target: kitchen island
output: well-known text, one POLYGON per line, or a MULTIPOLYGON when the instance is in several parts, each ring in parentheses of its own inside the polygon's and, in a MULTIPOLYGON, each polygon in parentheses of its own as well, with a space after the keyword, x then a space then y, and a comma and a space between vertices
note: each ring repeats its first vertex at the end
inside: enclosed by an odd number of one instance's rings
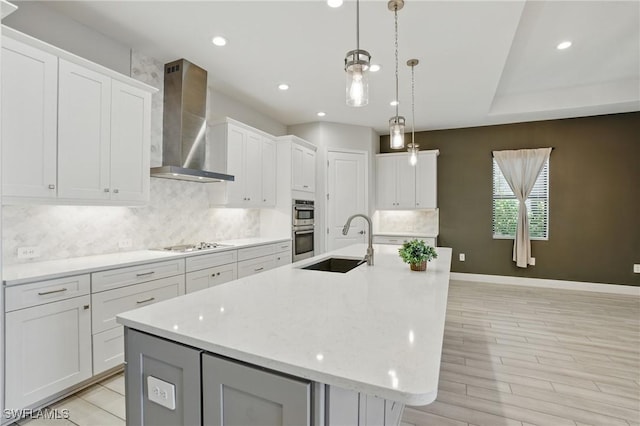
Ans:
POLYGON ((451 262, 451 248, 438 248, 438 258, 430 263, 426 272, 411 272, 398 256, 396 246, 375 245, 376 262, 374 266, 361 265, 345 274, 301 269, 329 257, 363 257, 366 245, 355 245, 287 266, 118 315, 118 321, 126 327, 126 362, 127 420, 131 424, 234 424, 234 419, 253 424, 399 424, 403 405, 426 405, 436 399, 451 262))

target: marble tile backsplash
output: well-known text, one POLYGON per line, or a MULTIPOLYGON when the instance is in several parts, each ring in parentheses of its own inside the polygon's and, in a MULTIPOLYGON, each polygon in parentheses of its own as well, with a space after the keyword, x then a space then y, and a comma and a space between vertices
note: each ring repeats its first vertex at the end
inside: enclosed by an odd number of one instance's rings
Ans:
POLYGON ((142 207, 70 206, 26 205, 5 205, 2 210, 3 230, 3 261, 5 265, 30 262, 152 248, 185 243, 252 237, 258 237, 260 233, 259 225, 260 215, 259 210, 241 209, 210 208, 205 184, 151 178, 150 203, 142 207), (24 246, 39 247, 40 258, 26 260, 17 258, 17 249, 24 246), (132 239, 132 247, 119 250, 118 243, 126 239, 132 239))
POLYGON ((375 211, 373 219, 375 232, 386 233, 391 233, 395 232, 402 233, 414 233, 430 235, 437 235, 439 232, 439 211, 436 209, 428 210, 385 211, 375 211))

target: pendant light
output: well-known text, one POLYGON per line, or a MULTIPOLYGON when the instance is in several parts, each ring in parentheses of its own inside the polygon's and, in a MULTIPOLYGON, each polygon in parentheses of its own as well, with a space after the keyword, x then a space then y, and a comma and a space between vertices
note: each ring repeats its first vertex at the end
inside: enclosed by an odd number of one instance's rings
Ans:
POLYGON ((412 129, 411 142, 408 146, 409 158, 409 162, 411 166, 415 166, 417 163, 417 158, 419 150, 419 145, 415 141, 415 84, 414 67, 418 65, 419 63, 418 59, 411 59, 407 61, 407 65, 411 67, 411 80, 412 102, 412 129))
POLYGON ((368 105, 368 72, 370 65, 371 55, 366 51, 360 49, 359 42, 359 0, 356 0, 356 49, 347 52, 345 59, 346 85, 346 102, 348 106, 358 107, 368 105))
POLYGON ((394 13, 395 33, 395 85, 396 93, 395 116, 389 120, 390 136, 390 149, 399 149, 404 148, 404 145, 405 118, 398 115, 398 106, 399 102, 398 91, 398 21, 397 12, 403 8, 404 4, 404 0, 390 0, 388 3, 388 9, 394 13))

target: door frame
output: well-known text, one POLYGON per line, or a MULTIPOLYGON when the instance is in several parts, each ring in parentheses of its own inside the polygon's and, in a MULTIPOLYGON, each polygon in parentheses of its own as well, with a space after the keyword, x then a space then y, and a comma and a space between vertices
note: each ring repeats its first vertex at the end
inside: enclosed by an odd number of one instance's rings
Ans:
POLYGON ((323 196, 325 201, 323 230, 324 236, 324 252, 328 251, 329 240, 326 230, 328 229, 329 207, 328 197, 329 193, 329 153, 364 154, 365 164, 364 170, 365 172, 365 177, 364 181, 365 187, 364 196, 365 212, 370 217, 369 191, 370 185, 370 155, 368 150, 358 150, 333 147, 327 147, 325 151, 326 164, 325 171, 325 183, 324 181, 325 190, 323 196))

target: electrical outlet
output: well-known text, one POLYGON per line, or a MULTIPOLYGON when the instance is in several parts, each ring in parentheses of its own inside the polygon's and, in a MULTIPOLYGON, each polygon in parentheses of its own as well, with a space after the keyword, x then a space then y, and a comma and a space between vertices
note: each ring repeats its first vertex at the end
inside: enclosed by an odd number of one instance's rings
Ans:
POLYGON ((28 259, 40 257, 40 248, 36 246, 31 246, 33 247, 19 247, 17 250, 17 255, 19 259, 28 259))
POLYGON ((132 243, 132 239, 123 239, 118 242, 118 247, 121 248, 131 248, 133 244, 132 243))
POLYGON ((640 273, 640 264, 634 264, 634 265, 633 269, 634 273, 640 273))
POLYGON ((466 259, 465 253, 460 253, 459 256, 459 261, 464 262, 466 259))
POLYGON ((175 385, 164 381, 152 376, 147 376, 147 394, 149 400, 165 407, 171 410, 175 410, 175 404, 176 398, 175 389, 175 385))
POLYGON ((535 257, 531 257, 529 263, 531 266, 535 266, 536 262, 536 261, 535 257))

